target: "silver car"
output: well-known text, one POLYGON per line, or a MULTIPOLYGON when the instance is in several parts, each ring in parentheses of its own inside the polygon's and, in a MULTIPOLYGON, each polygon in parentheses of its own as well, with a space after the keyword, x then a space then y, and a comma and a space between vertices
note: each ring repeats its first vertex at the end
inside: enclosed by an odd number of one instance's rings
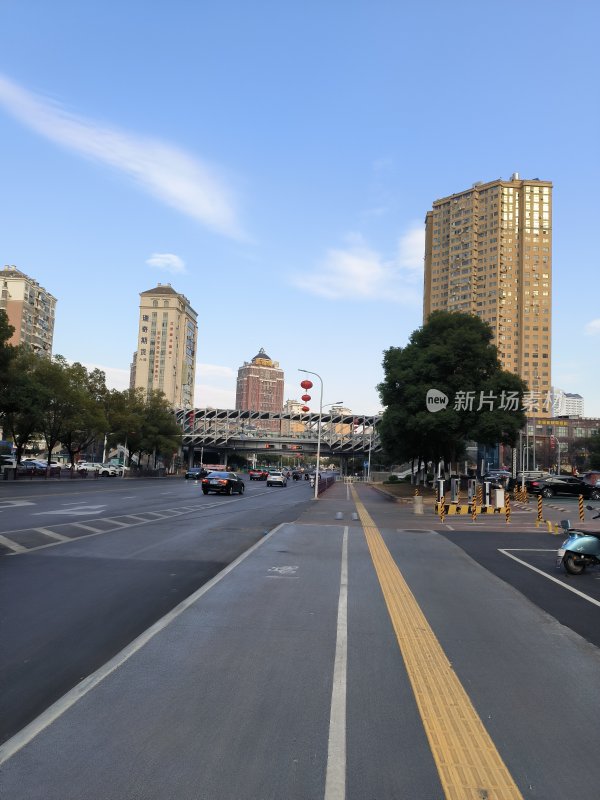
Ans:
POLYGON ((287 487, 287 477, 282 472, 278 471, 276 472, 269 472, 267 479, 266 486, 278 486, 287 487))

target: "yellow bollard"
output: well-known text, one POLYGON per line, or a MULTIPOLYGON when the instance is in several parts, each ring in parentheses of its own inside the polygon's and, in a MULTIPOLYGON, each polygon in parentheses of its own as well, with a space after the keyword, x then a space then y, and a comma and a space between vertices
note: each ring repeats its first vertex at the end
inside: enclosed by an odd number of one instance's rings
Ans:
POLYGON ((538 494, 537 499, 537 514, 536 527, 538 527, 543 520, 542 496, 538 494))
POLYGON ((579 497, 578 501, 579 511, 579 519, 580 523, 585 521, 584 502, 584 500, 583 495, 580 494, 579 497))
POLYGON ((441 522, 444 523, 445 519, 445 496, 442 495, 440 499, 439 512, 441 522))
POLYGON ((414 496, 420 496, 420 491, 418 485, 415 489, 414 496))
POLYGON ((507 495, 505 501, 505 505, 506 523, 510 525, 510 499, 509 495, 507 495))

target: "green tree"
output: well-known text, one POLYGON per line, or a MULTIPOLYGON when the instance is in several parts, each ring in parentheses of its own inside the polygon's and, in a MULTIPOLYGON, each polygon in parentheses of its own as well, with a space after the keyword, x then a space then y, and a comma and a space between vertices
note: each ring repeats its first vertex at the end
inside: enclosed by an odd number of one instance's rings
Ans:
POLYGON ((45 441, 49 461, 55 446, 64 440, 72 443, 70 436, 83 423, 81 406, 85 399, 85 386, 79 383, 88 372, 80 365, 70 366, 63 356, 57 355, 51 360, 39 359, 35 369, 41 388, 41 397, 44 406, 40 419, 40 432, 45 441))
POLYGON ((6 410, 12 409, 11 401, 9 365, 16 355, 16 348, 8 343, 14 332, 14 327, 9 324, 8 317, 4 310, 0 308, 0 415, 6 410))
POLYGON ((501 370, 490 326, 474 315, 439 311, 432 314, 427 323, 412 333, 407 347, 392 347, 383 353, 384 381, 377 387, 385 410, 379 428, 382 444, 388 457, 398 462, 414 459, 424 462, 440 460, 455 462, 462 454, 467 441, 472 440, 491 445, 499 442, 514 445, 519 431, 525 423, 525 413, 519 410, 510 410, 509 404, 511 397, 520 409, 526 385, 518 376, 501 370), (426 398, 432 388, 448 396, 448 406, 434 413, 427 409, 426 398), (507 410, 499 408, 503 399, 507 410))
POLYGON ((129 463, 133 454, 137 454, 139 463, 145 454, 153 457, 154 466, 161 455, 170 461, 173 453, 178 451, 181 445, 181 430, 175 419, 173 411, 162 392, 153 392, 148 398, 142 389, 134 390, 129 389, 122 392, 111 392, 108 399, 108 416, 111 433, 109 440, 112 446, 118 443, 126 443, 130 455, 129 463))
POLYGON ((152 456, 154 469, 156 467, 158 458, 162 456, 170 462, 174 452, 178 451, 181 445, 181 429, 176 421, 174 413, 163 393, 155 391, 147 398, 145 403, 142 433, 141 452, 152 456))
POLYGON ((600 469, 600 433, 590 436, 588 447, 590 465, 592 469, 596 470, 600 469))
MULTIPOLYGON (((69 365, 65 362, 61 364, 64 371, 64 413, 59 438, 69 455, 69 463, 74 464, 76 456, 87 450, 92 443, 106 434, 108 424, 105 412, 105 399, 107 394, 105 375, 101 370, 95 369, 90 372, 78 362, 69 365)), ((50 461, 50 450, 47 457, 50 461)))
POLYGON ((17 348, 16 353, 9 363, 5 375, 9 387, 8 398, 0 418, 4 431, 9 434, 16 448, 16 461, 20 463, 23 453, 27 446, 40 432, 42 425, 42 417, 47 399, 46 393, 37 370, 41 358, 29 350, 22 348, 17 348))
POLYGON ((144 393, 142 389, 135 390, 129 389, 122 391, 112 390, 108 395, 106 401, 106 408, 109 430, 108 443, 110 447, 114 447, 118 444, 122 444, 126 449, 125 461, 127 466, 131 466, 131 454, 139 452, 142 441, 142 432, 144 420, 144 393))

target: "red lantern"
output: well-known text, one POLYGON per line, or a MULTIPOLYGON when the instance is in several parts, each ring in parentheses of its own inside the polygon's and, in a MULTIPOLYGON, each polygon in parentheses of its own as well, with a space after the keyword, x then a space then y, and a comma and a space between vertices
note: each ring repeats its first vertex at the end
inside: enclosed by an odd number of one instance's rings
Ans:
POLYGON ((307 402, 311 400, 311 396, 307 394, 303 394, 301 398, 303 401, 307 402))
POLYGON ((309 380, 306 379, 302 381, 300 385, 303 389, 308 390, 312 388, 313 387, 313 383, 309 380))
POLYGON ((304 405, 301 409, 303 412, 307 412, 311 410, 310 409, 308 406, 304 405))

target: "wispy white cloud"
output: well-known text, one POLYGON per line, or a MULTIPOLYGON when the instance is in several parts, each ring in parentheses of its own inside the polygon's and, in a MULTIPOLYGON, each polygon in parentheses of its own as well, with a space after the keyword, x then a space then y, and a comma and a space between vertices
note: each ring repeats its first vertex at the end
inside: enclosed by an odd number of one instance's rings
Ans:
POLYGON ((219 378, 225 378, 225 379, 234 377, 236 374, 232 368, 225 366, 202 363, 197 363, 196 368, 196 376, 205 379, 218 377, 219 378))
POLYGON ((130 376, 130 371, 127 369, 118 368, 96 364, 84 363, 83 365, 90 371, 98 369, 104 372, 106 377, 106 384, 109 389, 114 389, 118 391, 122 391, 129 388, 130 376))
POLYGON ((186 273, 185 263, 178 255, 167 253, 153 253, 151 257, 145 263, 152 267, 167 271, 174 274, 181 274, 186 273))
POLYGON ((368 245, 360 234, 350 234, 345 248, 331 249, 311 273, 292 279, 293 284, 310 293, 331 299, 386 300, 404 305, 417 306, 422 305, 422 289, 421 285, 424 248, 424 234, 420 225, 413 224, 400 236, 396 254, 392 257, 386 257, 368 245))
POLYGON ((235 380, 236 374, 232 368, 226 366, 203 363, 197 363, 196 368, 195 393, 194 402, 196 407, 235 408, 235 380))
POLYGON ((585 330, 586 334, 591 335, 595 335, 600 334, 600 318, 591 321, 585 325, 585 330))
POLYGON ((182 150, 158 140, 133 134, 86 119, 69 112, 56 102, 27 91, 4 76, 0 75, 0 105, 25 125, 58 144, 121 171, 162 202, 195 219, 211 229, 229 237, 242 238, 231 191, 213 168, 182 150))
POLYGON ((425 229, 422 223, 414 222, 409 227, 401 236, 399 240, 398 251, 398 264, 401 269, 413 274, 413 277, 421 278, 423 274, 424 255, 425 247, 425 229))

